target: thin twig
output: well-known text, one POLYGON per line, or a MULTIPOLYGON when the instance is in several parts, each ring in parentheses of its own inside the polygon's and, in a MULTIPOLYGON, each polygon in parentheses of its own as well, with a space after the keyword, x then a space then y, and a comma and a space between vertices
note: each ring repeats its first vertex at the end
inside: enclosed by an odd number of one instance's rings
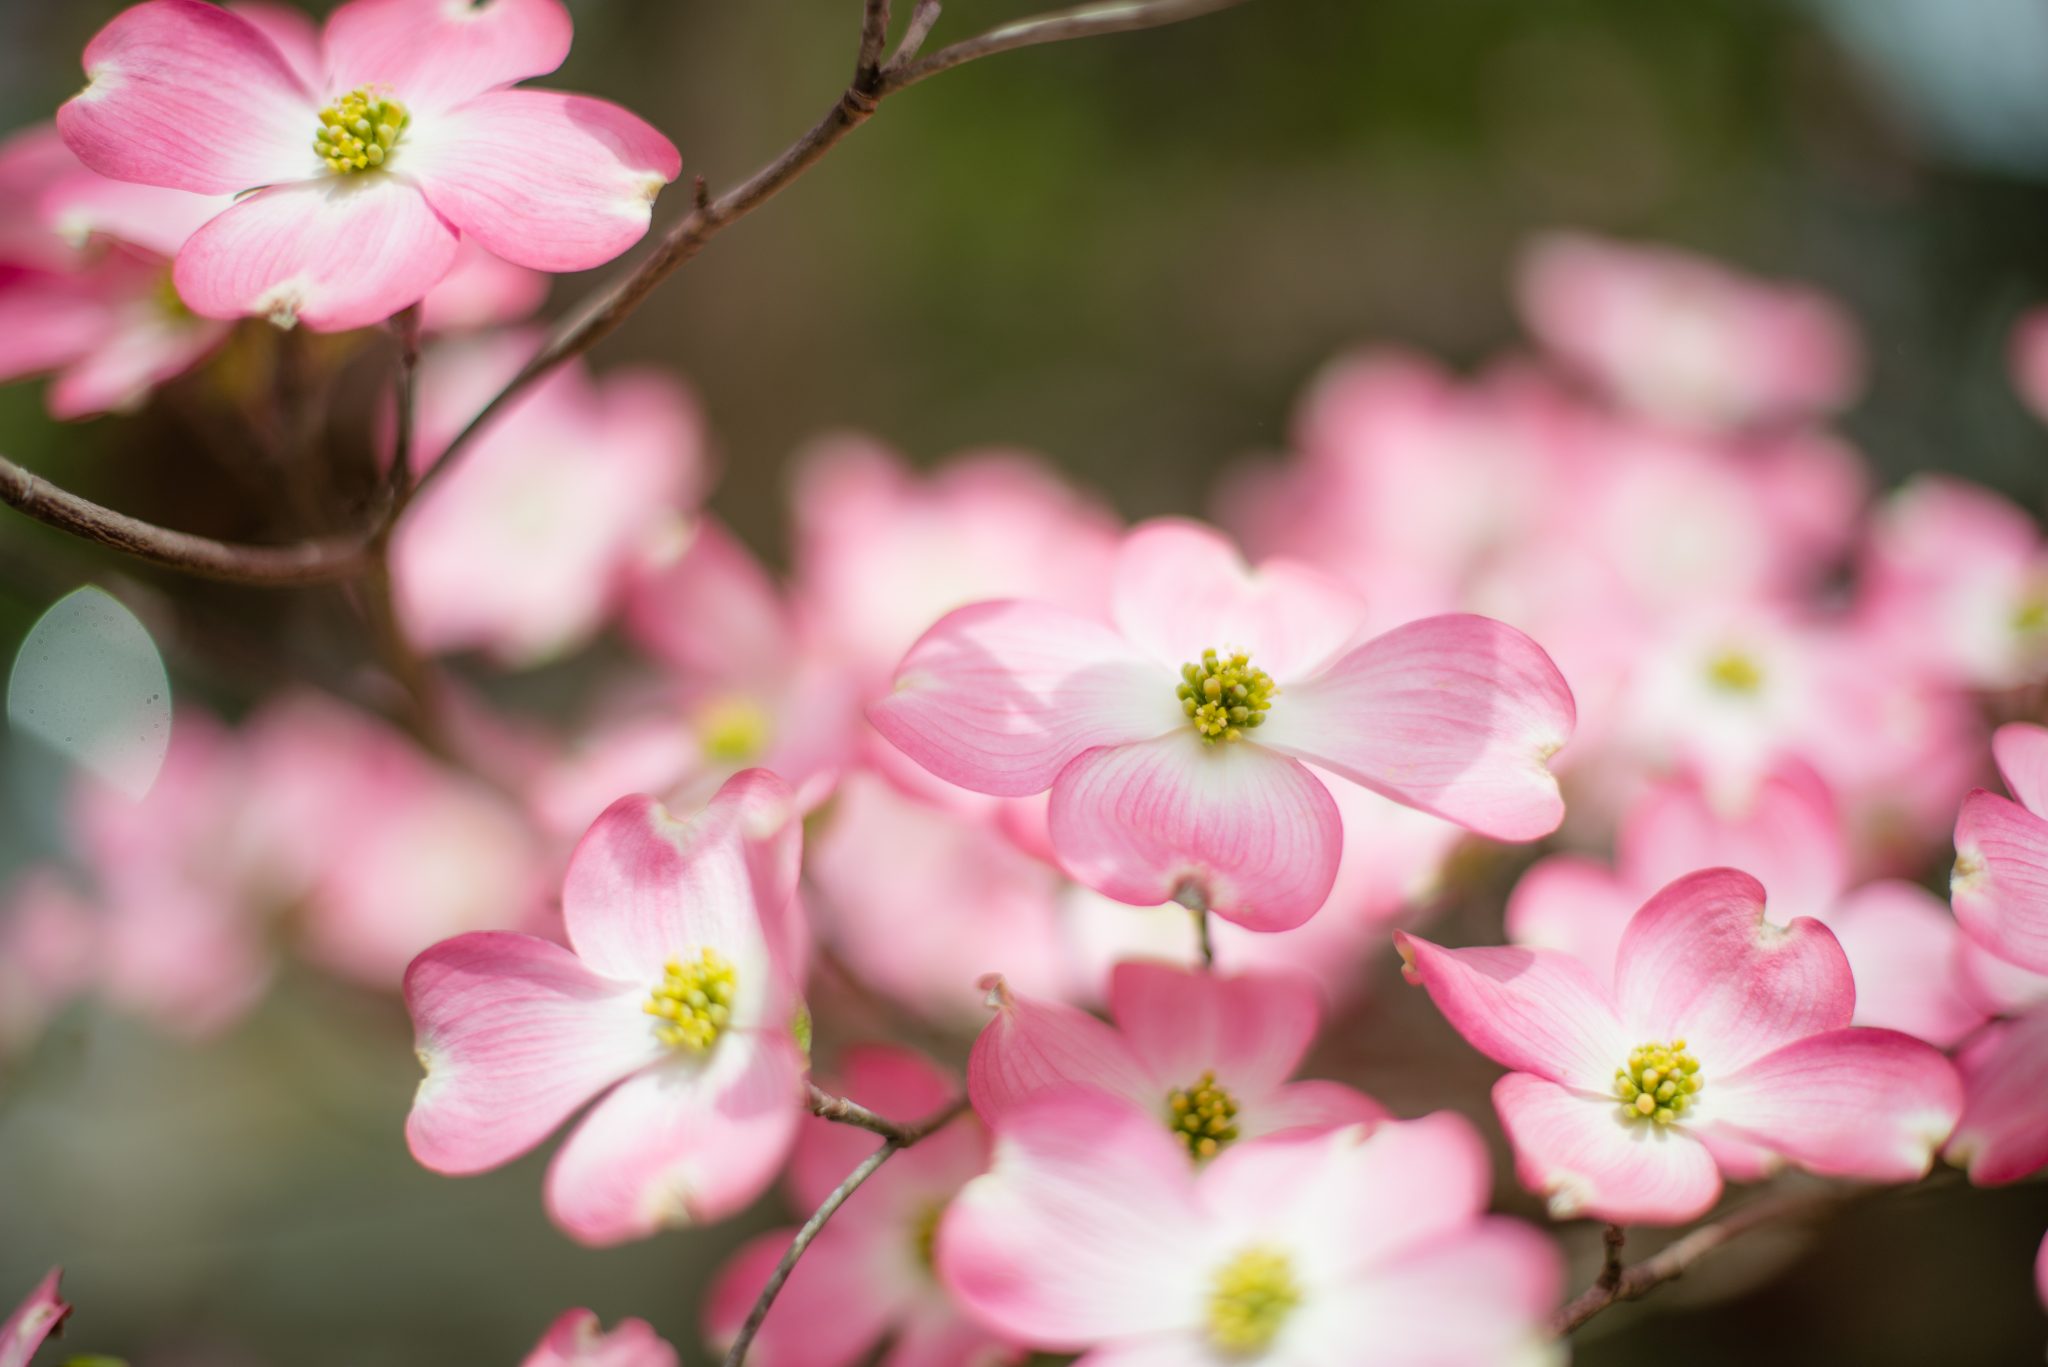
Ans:
POLYGON ((854 80, 856 85, 871 87, 879 77, 883 53, 886 43, 891 8, 890 0, 864 0, 863 22, 854 80))
POLYGON ((883 94, 890 94, 964 63, 999 53, 1050 43, 1165 26, 1237 6, 1247 0, 1112 0, 1016 21, 946 47, 886 73, 883 94))
POLYGON ((894 70, 906 65, 914 59, 940 17, 942 7, 941 0, 917 0, 904 33, 888 64, 888 69, 894 70))
POLYGON ((1792 1223, 1844 1203, 1846 1198, 1839 1192, 1806 1193, 1759 1199, 1722 1219, 1698 1228, 1641 1263, 1624 1268, 1619 1260, 1623 1235, 1617 1227, 1609 1226, 1604 1236, 1607 1251, 1603 1269, 1593 1286, 1562 1308, 1553 1319, 1554 1334, 1563 1338, 1614 1304, 1638 1299, 1657 1287, 1679 1277, 1700 1260, 1744 1234, 1760 1228, 1792 1223))
POLYGON ((912 1144, 945 1125, 965 1111, 967 1104, 965 1098, 958 1099, 936 1113, 914 1123, 899 1122, 883 1117, 854 1101, 828 1092, 813 1083, 808 1085, 808 1103, 812 1114, 827 1120, 864 1129, 905 1146, 912 1144))
POLYGON ((393 320, 392 326, 398 340, 399 350, 395 381, 396 431, 391 467, 387 473, 387 495, 393 507, 402 502, 412 482, 411 467, 416 426, 416 382, 421 343, 421 310, 417 303, 401 311, 393 320))

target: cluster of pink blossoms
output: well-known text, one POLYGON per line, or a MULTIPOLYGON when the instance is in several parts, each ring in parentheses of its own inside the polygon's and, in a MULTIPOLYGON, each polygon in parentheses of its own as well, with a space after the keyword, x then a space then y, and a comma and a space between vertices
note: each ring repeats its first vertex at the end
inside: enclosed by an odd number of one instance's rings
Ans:
MULTIPOLYGON (((493 678, 615 642, 626 660, 551 720, 445 677, 438 756, 342 701, 291 692, 229 728, 188 707, 148 799, 81 787, 67 819, 70 858, 21 877, 0 920, 0 1045, 22 1051, 69 1000, 87 996, 193 1036, 232 1028, 290 953, 407 1004, 424 1073, 405 1133, 420 1164, 453 1175, 501 1167, 565 1129, 542 1198, 566 1235, 604 1246, 739 1214, 780 1184, 806 1214, 864 1165, 889 1157, 808 1244, 765 1323, 749 1322, 793 1235, 778 1229, 744 1245, 706 1294, 708 1333, 762 1367, 958 1367, 1066 1351, 1097 1367, 1374 1361, 1454 1367, 1554 1362, 1563 1255, 1533 1224, 1498 1217, 1483 1139, 1450 1110, 1405 1117, 1342 1080, 1299 1076, 1329 1021, 1401 965, 1471 1046, 1506 1068, 1492 1095, 1521 1182, 1555 1219, 1682 1225, 1785 1168, 1861 1183, 1912 1183, 1943 1156, 1988 1186, 2048 1168, 2048 729, 2017 721, 2048 682, 2048 548, 2032 518, 1983 489, 1924 477, 1874 503, 1859 456, 1823 424, 1860 383, 1854 327, 1829 301, 1672 252, 1556 237, 1530 251, 1518 291, 1539 350, 1465 380, 1412 356, 1376 351, 1334 364, 1304 399, 1289 457, 1234 471, 1204 521, 1121 519, 1023 452, 977 451, 925 474, 859 437, 826 439, 797 462, 790 573, 776 575, 703 509, 715 462, 694 401, 665 376, 562 368, 507 408, 400 520, 390 546, 397 625, 415 651, 493 678), (1444 947, 1415 933, 1428 913, 1513 867, 1500 946, 1444 947), (904 1041, 938 1033, 965 1055, 962 1077, 904 1041), (1953 845, 1952 909, 1921 881, 1953 845)), ((425 473, 540 344, 522 329, 549 272, 600 265, 640 238, 677 152, 638 118, 600 100, 519 86, 563 60, 571 31, 559 0, 349 0, 323 27, 271 6, 151 0, 123 13, 86 48, 87 88, 0 158, 0 375, 51 372, 58 416, 129 407, 219 346, 238 317, 339 331, 419 308, 428 333, 412 462, 425 473), (242 113, 202 141, 183 135, 227 87, 242 113)), ((638 1319, 609 1331, 580 1309, 547 1328, 528 1367, 673 1367, 678 1354, 638 1319)), ((0 1331, 0 1367, 19 1367, 65 1314, 53 1276, 0 1331)), ((2033 324, 2015 349, 2027 393, 2042 390, 2033 324)))

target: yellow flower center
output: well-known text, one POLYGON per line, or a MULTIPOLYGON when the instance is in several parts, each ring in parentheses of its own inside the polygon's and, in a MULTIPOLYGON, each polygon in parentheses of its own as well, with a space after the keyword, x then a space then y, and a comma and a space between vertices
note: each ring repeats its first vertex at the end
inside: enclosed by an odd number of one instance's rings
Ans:
POLYGON ((1185 714, 1206 743, 1241 740, 1245 731, 1261 725, 1279 690, 1267 673, 1250 665, 1247 653, 1237 651, 1226 656, 1214 649, 1205 650, 1199 663, 1184 664, 1176 693, 1185 714))
POLYGON ((409 122, 409 113, 402 103, 359 87, 321 109, 313 148, 334 174, 348 175, 376 168, 385 163, 409 122))
POLYGON ((698 734, 704 754, 711 761, 721 763, 745 763, 758 757, 766 751, 772 737, 772 721, 766 710, 750 699, 743 697, 719 699, 704 708, 698 717, 698 734))
POLYGON ((2035 587, 2016 605, 2011 615, 2011 629, 2017 634, 2024 636, 2037 635, 2048 629, 2048 588, 2035 587))
POLYGON ((1740 694, 1754 694, 1761 690, 1764 680, 1761 668, 1752 656, 1733 649, 1722 652, 1710 661, 1707 668, 1708 681, 1721 691, 1740 694))
POLYGON ((707 946, 695 961, 671 960, 666 964, 662 981, 654 988, 642 1010, 656 1019, 655 1034, 661 1042, 677 1050, 701 1054, 711 1049, 729 1023, 738 981, 733 965, 707 946))
POLYGON ((1170 1091, 1167 1102, 1168 1126, 1197 1160, 1211 1158, 1240 1135, 1235 1123, 1238 1107, 1229 1092, 1217 1085, 1213 1071, 1206 1071, 1191 1086, 1170 1091))
POLYGON ((921 1212, 913 1228, 914 1247, 919 1264, 928 1272, 935 1271, 935 1245, 938 1228, 946 1208, 944 1202, 938 1202, 921 1212))
POLYGON ((1212 1343, 1227 1355, 1259 1353, 1270 1345, 1302 1298, 1288 1259, 1280 1253, 1258 1247, 1244 1251, 1218 1271, 1212 1282, 1208 1301, 1207 1332, 1212 1343))
POLYGON ((1703 1086, 1698 1060, 1686 1052, 1687 1042, 1682 1037, 1667 1043, 1645 1043, 1631 1052, 1625 1066, 1615 1071, 1614 1091, 1626 1120, 1667 1126, 1684 1115, 1703 1086))

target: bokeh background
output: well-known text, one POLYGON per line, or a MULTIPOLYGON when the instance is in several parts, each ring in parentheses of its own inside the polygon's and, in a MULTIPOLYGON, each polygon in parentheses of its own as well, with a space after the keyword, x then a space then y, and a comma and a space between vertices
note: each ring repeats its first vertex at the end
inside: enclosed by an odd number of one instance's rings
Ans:
MULTIPOLYGON (((920 462, 991 444, 1038 450, 1131 515, 1206 511, 1215 475, 1243 457, 1284 447, 1289 407, 1320 366, 1357 345, 1394 341, 1467 365, 1520 346, 1505 289, 1516 248, 1534 231, 1563 224, 1678 243, 1836 293, 1867 329, 1872 382, 1845 426, 1888 483, 1921 468, 1956 470, 2039 509, 2048 493, 2048 434, 2012 397, 2004 360, 2009 325, 2048 291, 2048 7, 2022 0, 1257 0, 1239 10, 1159 32, 1039 49, 974 65, 905 93, 792 190, 716 241, 598 354, 600 364, 652 359, 684 375, 704 403, 725 473, 712 506, 770 558, 784 552, 783 473, 805 443, 835 428, 873 431, 920 462)), ((61 1259, 78 1313, 71 1345, 155 1364, 345 1367, 513 1363, 561 1307, 643 1315, 693 1353, 695 1300, 707 1266, 768 1217, 591 1254, 550 1229, 537 1201, 542 1157, 459 1183, 413 1166, 399 1130, 417 1073, 401 1009, 308 972, 290 972, 246 1025, 200 1049, 80 1007, 0 1081, 0 1301, 61 1259)), ((1973 1191, 1868 1201, 1812 1242, 1770 1238, 1587 1332, 1579 1356, 1588 1364, 2039 1362, 2048 1329, 2024 1275, 2048 1213, 2048 1190, 1973 1191)), ((848 73, 856 0, 573 0, 579 39, 556 84, 615 97, 664 128, 715 192, 775 153, 830 103, 848 73)), ((164 579, 9 516, 0 520, 0 660, 55 597, 82 582, 108 583, 144 609, 182 692, 231 717, 251 705, 280 668, 345 681, 365 663, 338 592, 237 590, 164 579)), ((343 524, 361 472, 338 467, 324 512, 307 512, 300 472, 255 467, 208 428, 202 375, 138 416, 63 427, 44 418, 34 385, 0 388, 0 449, 68 485, 169 525, 252 540, 343 524)), ((1390 952, 1382 992, 1329 1036, 1325 1059, 1405 1111, 1475 1101, 1490 1073, 1396 977, 1390 952)), ((41 120, 79 85, 78 52, 119 0, 0 0, 0 128, 41 120)), ((39 852, 52 828, 47 770, 14 743, 0 816, 0 873, 39 852)), ((516 683, 530 708, 570 696, 603 652, 516 683)), ((955 0, 941 39, 1028 11, 1007 0, 955 0)), ((1499 887, 1461 912, 1497 917, 1499 887)), ((591 282, 558 281, 557 308, 591 282)))

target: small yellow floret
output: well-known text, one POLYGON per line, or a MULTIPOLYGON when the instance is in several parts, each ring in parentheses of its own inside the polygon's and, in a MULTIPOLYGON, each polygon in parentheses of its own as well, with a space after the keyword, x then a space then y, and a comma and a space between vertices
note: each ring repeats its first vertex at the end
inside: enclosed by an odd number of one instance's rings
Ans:
POLYGON ((1221 1149, 1239 1137, 1239 1129, 1235 1123, 1238 1107, 1230 1093, 1218 1085, 1212 1070, 1204 1072, 1191 1086, 1174 1090, 1168 1094, 1167 1113, 1169 1127, 1197 1160, 1214 1157, 1221 1149))
POLYGON ((1643 1044, 1631 1052, 1625 1065, 1615 1071, 1614 1093, 1620 1103, 1623 1117, 1630 1121, 1645 1121, 1666 1127, 1685 1114, 1704 1085, 1698 1060, 1687 1052, 1687 1041, 1680 1037, 1667 1044, 1655 1042, 1643 1044))
POLYGON ((335 174, 349 175, 381 167, 388 159, 409 122, 409 113, 403 104, 365 88, 354 89, 321 110, 313 150, 335 174))
POLYGON ((1253 1354, 1270 1346, 1289 1316, 1301 1303, 1301 1291, 1286 1255, 1268 1249, 1254 1248, 1244 1251, 1218 1271, 1212 1283, 1208 1302, 1207 1333, 1212 1343, 1226 1354, 1253 1354))
POLYGON ((1237 651, 1226 656, 1214 649, 1205 650, 1199 663, 1184 664, 1175 694, 1184 712, 1206 743, 1241 740, 1245 731, 1262 725, 1279 689, 1264 671, 1251 666, 1247 653, 1237 651))
POLYGON ((695 961, 671 960, 665 965, 663 981, 654 988, 643 1010, 657 1020, 654 1031, 659 1040, 672 1048, 692 1053, 708 1052, 730 1022, 738 981, 735 968, 714 950, 706 946, 695 961))

